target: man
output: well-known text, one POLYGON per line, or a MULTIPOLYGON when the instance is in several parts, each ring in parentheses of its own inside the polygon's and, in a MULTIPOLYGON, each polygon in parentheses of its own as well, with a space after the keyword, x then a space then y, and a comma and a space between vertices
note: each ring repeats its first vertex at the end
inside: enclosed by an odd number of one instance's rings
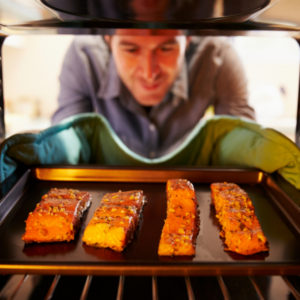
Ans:
POLYGON ((200 38, 196 41, 181 34, 180 30, 118 29, 114 35, 105 37, 105 42, 101 36, 82 36, 75 39, 67 53, 63 66, 60 78, 61 90, 59 96, 59 106, 53 117, 53 124, 66 117, 83 112, 96 112, 104 116, 122 141, 133 151, 143 156, 153 158, 167 153, 176 147, 191 131, 204 115, 208 108, 213 106, 215 114, 226 114, 254 118, 254 112, 247 102, 247 89, 245 76, 240 62, 237 55, 228 42, 221 38, 200 38))

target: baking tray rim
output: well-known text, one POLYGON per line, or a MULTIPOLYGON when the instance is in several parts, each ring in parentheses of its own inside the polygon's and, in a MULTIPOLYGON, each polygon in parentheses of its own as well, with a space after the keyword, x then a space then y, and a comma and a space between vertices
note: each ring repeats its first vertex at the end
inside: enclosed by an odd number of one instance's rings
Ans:
POLYGON ((0 264, 0 271, 4 274, 25 274, 36 274, 51 275, 55 274, 70 275, 104 275, 108 276, 113 275, 127 275, 146 276, 150 275, 163 276, 178 276, 185 275, 194 276, 238 275, 244 276, 247 275, 299 275, 300 269, 300 265, 281 263, 260 264, 256 262, 252 264, 240 262, 236 263, 223 263, 209 263, 189 264, 185 263, 179 264, 160 264, 162 265, 142 264, 126 264, 122 263, 105 265, 101 264, 78 264, 74 263, 64 264, 43 263, 33 264, 23 264, 21 268, 19 264, 0 264))
MULTIPOLYGON (((247 178, 247 182, 259 183, 266 179, 269 175, 261 170, 253 168, 239 168, 217 167, 159 167, 147 166, 141 167, 137 166, 133 167, 121 166, 92 166, 88 165, 70 166, 37 166, 30 169, 35 178, 40 180, 73 181, 100 181, 107 182, 111 181, 124 182, 164 182, 171 177, 167 174, 172 173, 175 178, 180 176, 187 175, 197 182, 209 182, 212 180, 206 175, 211 175, 222 174, 223 177, 226 173, 232 176, 235 174, 239 175, 244 174, 247 178), (205 177, 198 176, 205 173, 205 177)), ((237 177, 237 181, 242 181, 244 178, 237 177)))

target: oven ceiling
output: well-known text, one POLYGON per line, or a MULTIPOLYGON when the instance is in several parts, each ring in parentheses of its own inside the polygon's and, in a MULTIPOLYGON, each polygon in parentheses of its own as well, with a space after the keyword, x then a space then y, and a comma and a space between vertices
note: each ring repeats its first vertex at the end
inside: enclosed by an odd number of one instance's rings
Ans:
POLYGON ((214 30, 233 33, 237 32, 264 31, 284 32, 296 37, 300 36, 300 0, 217 0, 213 1, 191 0, 75 0, 0 0, 0 34, 6 35, 10 34, 37 31, 60 33, 79 33, 83 32, 96 33, 109 33, 111 29, 118 28, 172 28, 185 29, 190 32, 202 32, 214 30))

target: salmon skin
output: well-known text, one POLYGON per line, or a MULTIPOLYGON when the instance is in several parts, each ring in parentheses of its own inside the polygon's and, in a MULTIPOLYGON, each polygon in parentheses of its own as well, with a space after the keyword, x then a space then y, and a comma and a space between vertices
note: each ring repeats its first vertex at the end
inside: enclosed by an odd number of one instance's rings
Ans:
POLYGON ((35 242, 37 243, 56 242, 69 241, 74 240, 77 231, 80 225, 80 222, 83 214, 89 206, 91 201, 89 192, 80 191, 75 189, 64 189, 52 188, 47 194, 43 195, 41 201, 36 206, 34 210, 30 212, 25 222, 26 223, 25 232, 21 239, 26 243, 31 243, 35 242))
POLYGON ((211 190, 212 204, 215 206, 216 216, 222 228, 220 235, 224 240, 225 246, 226 244, 225 250, 235 252, 244 255, 250 255, 269 250, 267 240, 263 232, 258 219, 255 214, 255 210, 252 202, 247 193, 236 184, 223 182, 225 183, 211 183, 211 190))
POLYGON ((191 256, 195 255, 195 243, 198 232, 198 215, 195 191, 192 183, 185 179, 169 179, 166 184, 167 206, 166 218, 164 224, 161 234, 158 249, 158 255, 163 256, 191 256))
POLYGON ((132 239, 139 223, 141 213, 146 200, 146 199, 142 190, 132 190, 130 191, 121 191, 114 193, 109 193, 105 194, 84 232, 82 240, 87 245, 102 248, 108 248, 121 253, 132 239))

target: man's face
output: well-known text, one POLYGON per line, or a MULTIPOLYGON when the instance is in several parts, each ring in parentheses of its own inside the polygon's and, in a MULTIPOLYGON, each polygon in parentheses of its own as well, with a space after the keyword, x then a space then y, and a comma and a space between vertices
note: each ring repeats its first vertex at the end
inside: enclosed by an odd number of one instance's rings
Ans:
POLYGON ((112 53, 114 57, 118 73, 124 83, 128 89, 134 96, 138 103, 145 106, 153 106, 161 102, 173 83, 182 66, 184 55, 187 44, 187 38, 178 31, 168 30, 157 31, 155 35, 151 34, 151 30, 134 30, 139 35, 132 35, 132 30, 119 29, 113 37, 105 37, 110 45, 112 53))

